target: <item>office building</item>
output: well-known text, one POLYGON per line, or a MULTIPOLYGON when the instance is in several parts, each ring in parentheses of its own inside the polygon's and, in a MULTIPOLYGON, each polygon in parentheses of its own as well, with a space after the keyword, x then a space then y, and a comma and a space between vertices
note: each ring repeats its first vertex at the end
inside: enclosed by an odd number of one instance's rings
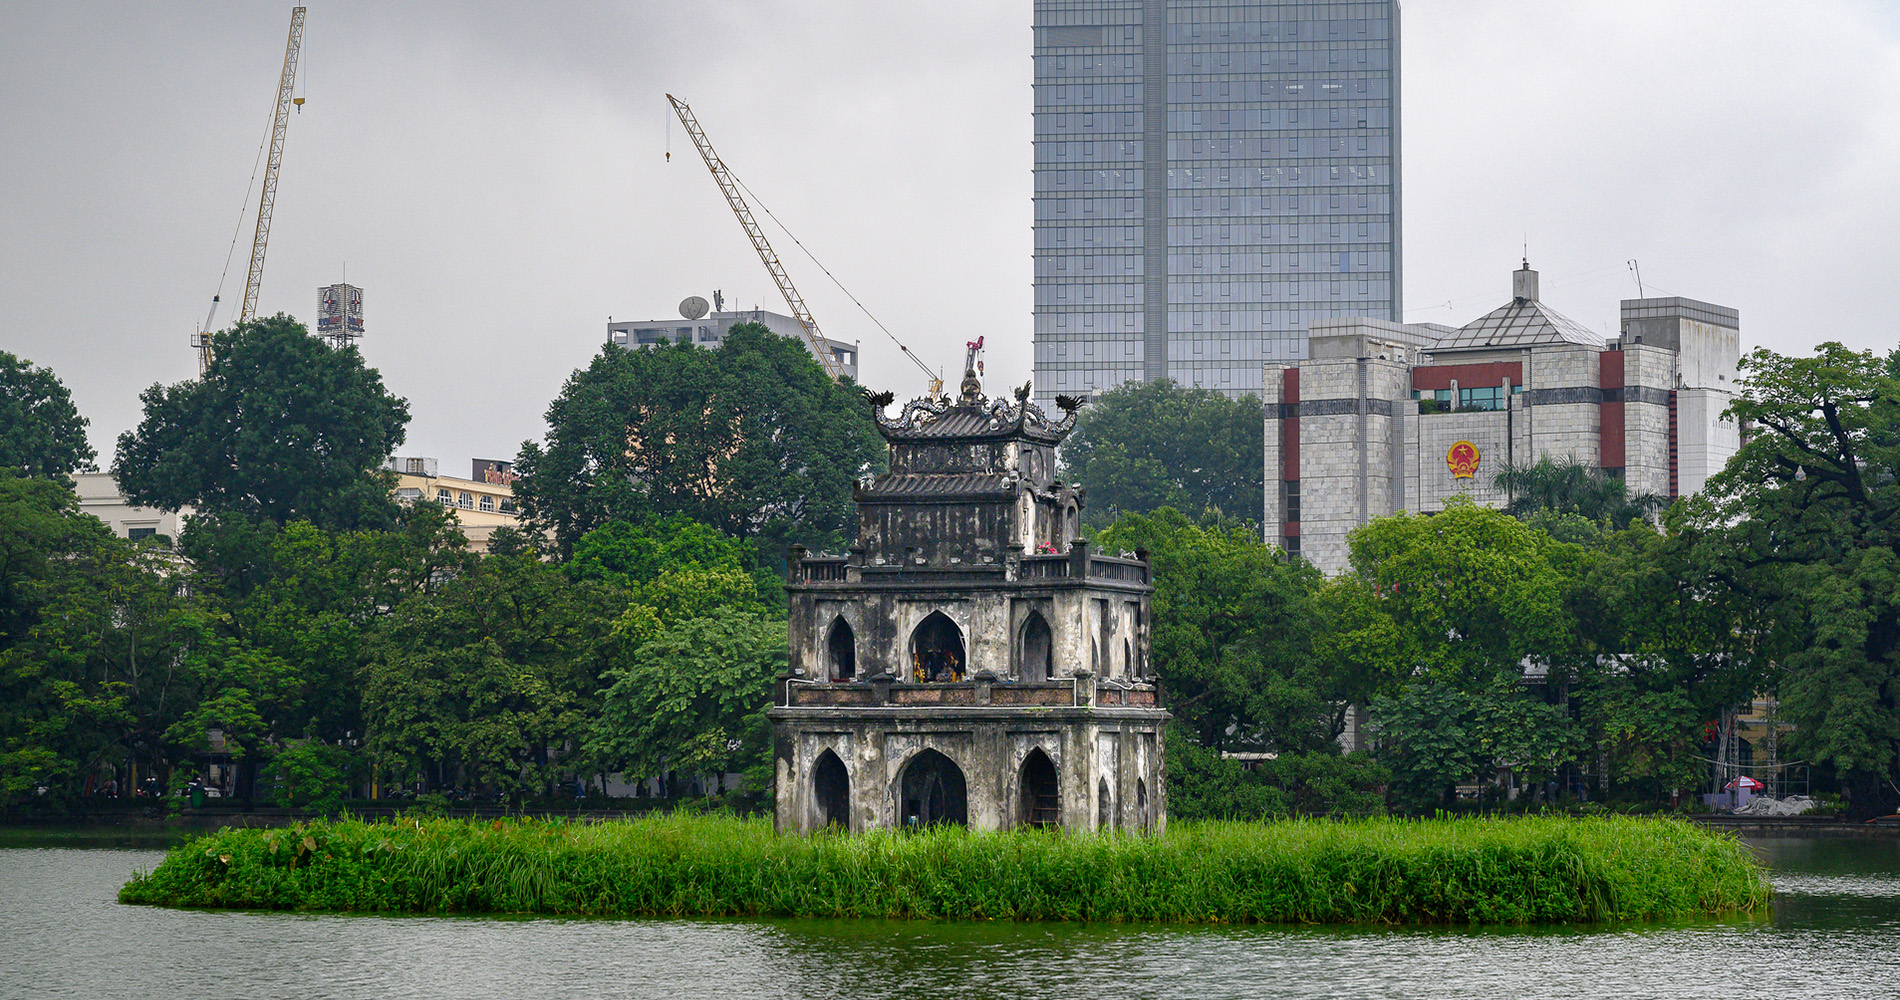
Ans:
POLYGON ((1539 298, 1538 274, 1526 265, 1513 275, 1511 301, 1460 328, 1352 318, 1321 321, 1311 328, 1311 357, 1296 367, 1269 362, 1265 366, 1265 537, 1332 574, 1348 568, 1348 533, 1372 519, 1400 512, 1435 513, 1457 495, 1497 508, 1508 499, 1494 482, 1500 467, 1572 458, 1623 480, 1629 493, 1673 498, 1693 494, 1740 449, 1739 427, 1721 416, 1732 399, 1740 352, 1739 315, 1734 309, 1679 297, 1623 300, 1619 337, 1612 341, 1549 308, 1539 298))
POLYGON ((1398 3, 1222 2, 1207 0, 1037 0, 1034 7, 1035 391, 1045 406, 1054 394, 1098 394, 1127 380, 1168 378, 1236 395, 1261 392, 1262 362, 1290 364, 1306 357, 1306 329, 1317 320, 1353 316, 1401 320, 1398 3))

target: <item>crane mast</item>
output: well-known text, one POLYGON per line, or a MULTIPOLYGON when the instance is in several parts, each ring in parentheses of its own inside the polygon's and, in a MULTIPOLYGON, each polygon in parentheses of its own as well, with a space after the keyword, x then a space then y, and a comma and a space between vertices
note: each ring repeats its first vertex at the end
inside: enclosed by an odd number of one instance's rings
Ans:
MULTIPOLYGON (((292 12, 283 65, 276 100, 273 124, 259 205, 249 270, 237 320, 240 324, 253 319, 260 287, 289 115, 293 104, 293 88, 307 9, 297 5, 292 12)), ((194 339, 198 348, 201 376, 207 370, 211 359, 211 330, 207 329, 194 339)))
POLYGON ((729 204, 731 209, 778 288, 793 316, 799 323, 810 348, 830 376, 835 379, 843 378, 843 368, 831 353, 828 345, 776 253, 741 195, 737 181, 715 151, 686 103, 668 94, 667 98, 729 204))

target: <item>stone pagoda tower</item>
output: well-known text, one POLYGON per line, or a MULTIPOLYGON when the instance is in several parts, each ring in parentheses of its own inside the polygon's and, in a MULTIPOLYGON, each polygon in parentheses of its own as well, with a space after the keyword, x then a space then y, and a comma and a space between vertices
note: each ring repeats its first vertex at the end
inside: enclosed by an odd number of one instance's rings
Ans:
POLYGON ((1152 590, 1145 553, 1097 554, 1078 536, 1082 492, 1054 479, 1056 445, 1072 430, 1079 401, 1062 397, 1063 419, 1052 421, 1018 389, 1014 403, 984 398, 974 370, 966 372, 959 398, 914 399, 895 420, 884 415, 891 395, 869 396, 889 449, 889 472, 864 479, 854 493, 861 512, 858 543, 846 557, 812 556, 795 549, 789 569, 790 655, 773 707, 778 829, 807 832, 835 824, 855 831, 946 822, 991 830, 1043 825, 1071 830, 1161 830, 1166 822, 1162 736, 1165 720, 1149 660, 1152 590))

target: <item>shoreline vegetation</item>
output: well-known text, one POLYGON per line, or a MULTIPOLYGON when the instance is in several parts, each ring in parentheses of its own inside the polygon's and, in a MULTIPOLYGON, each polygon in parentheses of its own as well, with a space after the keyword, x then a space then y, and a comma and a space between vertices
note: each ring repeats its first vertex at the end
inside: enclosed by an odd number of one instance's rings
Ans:
POLYGON ((975 833, 959 828, 849 835, 780 836, 762 819, 678 814, 600 824, 530 819, 478 821, 402 817, 386 823, 346 819, 273 829, 226 829, 174 847, 154 871, 136 874, 120 891, 121 903, 180 907, 384 913, 664 917, 781 917, 1190 923, 1427 924, 1599 923, 1755 913, 1769 905, 1770 889, 1763 869, 1739 839, 1673 820, 1542 817, 1178 823, 1161 836, 1064 836, 1038 831, 975 833))

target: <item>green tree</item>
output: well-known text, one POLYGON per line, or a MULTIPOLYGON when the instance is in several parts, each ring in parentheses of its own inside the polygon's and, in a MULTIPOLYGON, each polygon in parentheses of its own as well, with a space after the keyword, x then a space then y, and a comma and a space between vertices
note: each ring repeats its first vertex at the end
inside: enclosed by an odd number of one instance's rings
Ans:
POLYGON ((1836 771, 1859 812, 1892 811, 1900 770, 1900 352, 1884 357, 1826 342, 1810 357, 1788 357, 1761 348, 1742 359, 1740 389, 1727 415, 1754 430, 1740 451, 1691 504, 1681 522, 1709 576, 1765 610, 1773 625, 1761 631, 1763 655, 1780 666, 1781 714, 1795 724, 1794 750, 1836 771))
POLYGON ((1601 469, 1574 457, 1556 459, 1546 456, 1529 465, 1506 464, 1494 477, 1494 484, 1507 494, 1506 512, 1527 520, 1534 514, 1576 514, 1589 521, 1619 529, 1668 506, 1668 498, 1655 494, 1630 495, 1622 479, 1606 475, 1601 469))
POLYGON ((631 351, 609 343, 586 370, 575 372, 549 409, 546 446, 525 441, 517 462, 516 494, 530 522, 553 531, 562 550, 569 552, 582 536, 615 520, 643 524, 650 518, 683 515, 728 535, 755 540, 773 554, 796 541, 816 547, 837 546, 853 526, 852 483, 880 459, 879 435, 854 385, 833 382, 799 342, 773 334, 760 324, 738 324, 714 352, 683 343, 631 351))
POLYGON ((1388 652, 1383 659, 1394 671, 1452 682, 1473 691, 1500 676, 1518 677, 1527 658, 1543 661, 1562 671, 1573 667, 1583 652, 1568 602, 1570 585, 1585 565, 1586 553, 1579 547, 1562 543, 1510 516, 1457 497, 1439 514, 1424 516, 1402 514, 1375 520, 1351 534, 1350 545, 1353 574, 1373 592, 1375 606, 1391 621, 1388 652))
POLYGON ((717 617, 693 617, 666 625, 625 652, 609 678, 596 735, 596 750, 611 767, 632 776, 656 776, 674 768, 709 775, 750 768, 765 749, 754 736, 771 698, 773 680, 787 665, 787 629, 784 621, 759 615, 730 614, 717 617))
POLYGON ((284 525, 304 519, 327 529, 385 526, 395 517, 388 476, 377 469, 402 440, 408 418, 407 403, 385 391, 377 371, 366 367, 354 346, 335 351, 286 314, 280 314, 213 335, 213 360, 203 378, 166 387, 155 385, 142 394, 145 415, 137 428, 120 436, 113 471, 127 497, 134 503, 171 510, 192 504, 202 513, 284 525))
POLYGON ((593 772, 580 754, 598 705, 596 696, 610 651, 608 630, 624 597, 598 584, 576 583, 530 550, 487 557, 438 589, 410 597, 380 623, 361 676, 366 749, 393 779, 421 779, 432 788, 468 786, 516 795, 547 794, 556 780, 577 769, 593 772))
POLYGON ((1101 395, 1079 416, 1076 428, 1061 449, 1063 475, 1087 488, 1090 501, 1086 515, 1092 525, 1108 524, 1123 512, 1146 513, 1165 507, 1192 512, 1214 509, 1230 519, 1257 520, 1263 509, 1263 404, 1257 396, 1229 397, 1210 389, 1185 387, 1166 379, 1152 382, 1129 381, 1101 395))
POLYGON ((783 606, 783 583, 780 574, 760 561, 754 542, 738 539, 679 514, 666 518, 650 517, 638 523, 614 520, 585 534, 576 544, 564 567, 572 579, 596 581, 635 591, 656 585, 663 576, 690 571, 700 573, 717 568, 750 576, 755 592, 745 598, 783 606))
POLYGON ((74 471, 89 471, 96 456, 86 437, 87 420, 78 413, 65 386, 51 370, 33 364, 5 351, 0 351, 0 470, 13 470, 35 477, 63 477, 74 471))
POLYGON ((436 593, 469 571, 474 561, 450 513, 436 503, 422 502, 402 506, 396 528, 388 531, 326 531, 300 520, 270 534, 268 552, 253 566, 259 578, 254 588, 231 587, 229 580, 197 578, 199 588, 224 595, 233 634, 249 644, 297 665, 295 694, 284 707, 284 716, 271 720, 273 731, 286 738, 309 738, 334 744, 362 735, 358 673, 368 658, 378 627, 409 600, 436 593))
POLYGON ((1170 507, 1146 515, 1125 513, 1097 539, 1107 549, 1147 551, 1154 577, 1152 657, 1171 710, 1205 747, 1297 752, 1324 749, 1338 733, 1336 708, 1352 697, 1319 671, 1312 645, 1313 598, 1323 579, 1308 563, 1286 560, 1249 528, 1198 526, 1170 507))
POLYGON ((53 801, 77 796, 86 778, 105 766, 135 768, 143 776, 160 776, 208 748, 207 729, 224 730, 229 752, 242 759, 258 752, 270 738, 270 723, 294 697, 292 670, 284 660, 238 643, 228 634, 223 610, 204 594, 190 589, 163 548, 113 538, 98 521, 76 511, 69 492, 40 480, 24 491, 8 488, 4 510, 14 604, 0 658, 0 778, 12 796, 29 787, 47 787, 53 801))

